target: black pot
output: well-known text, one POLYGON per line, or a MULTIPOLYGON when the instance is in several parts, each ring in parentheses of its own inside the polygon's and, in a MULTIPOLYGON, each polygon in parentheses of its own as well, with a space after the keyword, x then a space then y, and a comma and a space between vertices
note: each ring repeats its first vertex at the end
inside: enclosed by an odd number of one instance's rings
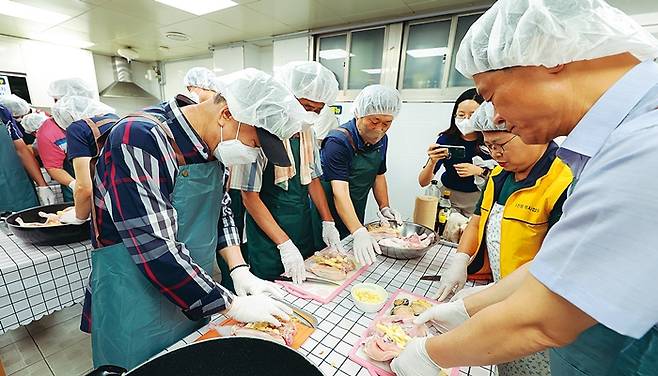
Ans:
MULTIPOLYGON (((162 355, 143 364, 124 375, 129 376, 260 376, 322 376, 321 372, 303 356, 290 348, 271 341, 261 339, 241 337, 228 337, 207 340, 186 346, 162 355)), ((108 376, 121 375, 121 368, 104 366, 93 371, 86 376, 108 376)))
POLYGON ((67 203, 41 206, 28 209, 15 213, 6 218, 6 222, 11 231, 18 237, 27 242, 37 245, 58 245, 82 241, 90 239, 90 231, 89 222, 79 225, 65 225, 49 227, 21 227, 16 220, 19 216, 24 222, 43 222, 46 220, 39 216, 37 212, 55 213, 68 207, 73 206, 73 202, 67 203))

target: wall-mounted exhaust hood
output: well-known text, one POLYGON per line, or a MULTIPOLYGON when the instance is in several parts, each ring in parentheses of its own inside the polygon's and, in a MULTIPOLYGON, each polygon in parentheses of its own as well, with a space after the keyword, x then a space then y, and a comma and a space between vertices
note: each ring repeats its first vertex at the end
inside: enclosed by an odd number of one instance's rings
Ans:
POLYGON ((110 98, 131 98, 150 99, 157 102, 159 100, 132 81, 132 73, 129 62, 125 59, 121 57, 114 56, 112 59, 112 63, 115 81, 99 93, 101 97, 110 98))

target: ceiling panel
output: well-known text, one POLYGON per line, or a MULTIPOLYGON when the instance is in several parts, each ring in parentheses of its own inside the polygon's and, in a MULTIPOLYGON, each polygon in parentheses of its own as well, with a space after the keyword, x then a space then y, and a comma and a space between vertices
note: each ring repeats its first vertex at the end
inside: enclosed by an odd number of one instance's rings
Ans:
POLYGON ((22 19, 13 17, 5 16, 1 16, 0 29, 0 34, 12 36, 27 37, 31 34, 40 32, 49 28, 51 25, 44 24, 37 22, 33 21, 29 21, 22 19))
POLYGON ((494 1, 476 1, 466 2, 457 0, 441 1, 431 1, 424 0, 420 1, 416 1, 412 4, 408 4, 411 9, 416 13, 428 12, 435 11, 451 11, 451 10, 468 8, 477 7, 487 7, 491 5, 494 1))
POLYGON ((61 24, 52 30, 57 31, 58 28, 88 33, 93 43, 101 43, 136 34, 157 30, 158 25, 138 17, 131 16, 100 7, 97 7, 82 15, 61 24))
MULTIPOLYGON (((164 44, 170 47, 175 47, 179 45, 206 44, 216 44, 227 43, 241 40, 243 33, 236 29, 228 27, 218 23, 207 20, 200 17, 195 19, 160 28, 159 43, 164 44), (170 31, 181 32, 191 37, 191 40, 187 42, 176 42, 165 37, 164 34, 170 31)), ((146 35, 153 35, 151 33, 146 35)))
POLYGON ((242 32, 249 36, 242 39, 252 38, 254 36, 265 36, 284 32, 289 29, 289 26, 276 20, 270 15, 263 14, 244 5, 239 6, 226 9, 202 16, 202 17, 211 21, 217 22, 242 32), (263 29, 272 31, 261 34, 263 29))
POLYGON ((340 12, 344 18, 353 18, 358 17, 359 14, 364 13, 369 13, 375 10, 384 11, 384 10, 403 9, 410 10, 410 9, 403 0, 379 0, 375 1, 369 0, 364 1, 344 0, 320 0, 318 1, 332 8, 336 12, 340 12))
POLYGON ((290 32, 317 27, 322 27, 317 25, 338 24, 344 22, 341 16, 344 10, 336 7, 329 6, 319 1, 277 0, 261 0, 257 2, 248 4, 245 6, 272 18, 293 28, 290 32))
POLYGON ((103 8, 110 9, 121 13, 142 18, 162 26, 168 25, 191 19, 198 17, 197 16, 151 0, 113 0, 100 5, 103 8))

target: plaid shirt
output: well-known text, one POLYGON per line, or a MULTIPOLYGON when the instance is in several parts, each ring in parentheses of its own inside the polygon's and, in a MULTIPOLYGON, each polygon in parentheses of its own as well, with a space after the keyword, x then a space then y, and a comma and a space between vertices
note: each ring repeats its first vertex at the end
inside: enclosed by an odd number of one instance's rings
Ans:
MULTIPOLYGON (((178 169, 173 148, 160 127, 150 120, 143 118, 128 118, 118 122, 112 130, 100 154, 94 179, 94 204, 97 215, 95 220, 100 232, 99 245, 93 238, 94 248, 104 247, 123 242, 135 263, 144 276, 174 304, 178 305, 189 319, 196 320, 223 310, 231 298, 231 294, 212 279, 203 269, 193 262, 185 245, 177 240, 177 215, 171 201, 178 169)), ((145 110, 168 124, 187 164, 206 163, 212 155, 206 145, 199 137, 181 113, 180 108, 186 104, 183 97, 178 97, 174 100, 145 110)), ((222 203, 222 211, 218 225, 218 250, 231 246, 240 246, 239 234, 233 220, 228 193, 225 193, 222 203)), ((88 287, 84 305, 81 330, 91 332, 91 303, 92 293, 88 287)), ((226 188, 228 173, 225 169, 224 180, 226 188)))

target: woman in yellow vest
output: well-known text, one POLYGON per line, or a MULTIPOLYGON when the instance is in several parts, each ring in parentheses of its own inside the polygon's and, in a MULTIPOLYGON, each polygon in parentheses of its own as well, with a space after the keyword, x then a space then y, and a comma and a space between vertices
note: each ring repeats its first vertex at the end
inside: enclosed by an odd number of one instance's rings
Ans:
MULTIPOLYGON (((452 256, 448 270, 444 272, 436 296, 439 301, 443 301, 452 293, 462 289, 469 275, 489 273, 496 282, 533 259, 539 250, 545 236, 552 225, 559 219, 572 177, 571 169, 555 156, 559 145, 554 143, 533 145, 526 144, 518 137, 507 131, 504 123, 495 124, 493 106, 488 102, 483 104, 473 116, 473 125, 484 134, 484 144, 498 165, 492 172, 476 208, 475 212, 463 234, 456 253, 452 256)), ((547 351, 512 362, 498 365, 499 376, 550 376, 549 361, 547 351)), ((461 298, 467 296, 466 290, 450 303, 441 306, 455 306, 448 312, 441 312, 442 328, 449 330, 469 318, 461 298)), ((436 320, 433 313, 429 313, 420 320, 436 320)))

